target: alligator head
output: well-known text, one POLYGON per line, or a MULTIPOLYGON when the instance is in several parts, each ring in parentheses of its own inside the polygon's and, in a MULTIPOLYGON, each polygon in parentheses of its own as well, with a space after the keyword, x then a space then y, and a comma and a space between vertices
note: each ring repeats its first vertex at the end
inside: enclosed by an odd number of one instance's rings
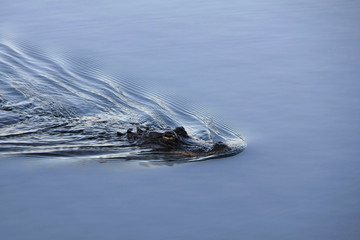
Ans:
POLYGON ((189 136, 184 127, 178 127, 172 130, 152 130, 148 129, 148 128, 144 130, 138 127, 135 133, 132 129, 128 129, 126 133, 117 132, 118 136, 125 136, 129 142, 131 144, 142 147, 150 148, 154 151, 161 152, 170 152, 179 155, 183 155, 188 157, 199 156, 205 156, 222 154, 227 152, 231 150, 229 146, 222 142, 218 142, 211 144, 205 143, 205 142, 190 136, 189 136))

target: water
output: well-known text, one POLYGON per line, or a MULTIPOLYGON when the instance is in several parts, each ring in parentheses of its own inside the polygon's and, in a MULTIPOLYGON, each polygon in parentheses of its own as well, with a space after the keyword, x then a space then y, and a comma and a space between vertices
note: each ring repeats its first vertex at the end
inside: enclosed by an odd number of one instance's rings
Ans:
MULTIPOLYGON (((0 173, 1 178, 0 193, 0 237, 7 239, 62 239, 66 238, 111 239, 342 239, 358 239, 360 235, 358 227, 360 222, 359 155, 359 121, 360 31, 358 27, 360 6, 356 1, 274 1, 265 2, 237 1, 216 2, 190 1, 134 1, 127 3, 104 1, 91 4, 79 1, 52 3, 45 1, 33 1, 28 5, 2 0, 0 19, 1 35, 24 43, 6 42, 6 46, 22 46, 29 51, 33 45, 38 46, 47 60, 74 74, 78 74, 80 66, 98 66, 86 72, 109 77, 106 81, 112 84, 128 83, 146 91, 152 96, 161 95, 180 106, 209 115, 239 130, 248 144, 247 150, 236 156, 186 164, 174 162, 164 164, 154 161, 102 161, 72 157, 36 156, 29 155, 13 157, 2 155, 0 173)), ((81 114, 97 115, 105 105, 95 102, 81 114)), ((19 121, 20 115, 0 115, 7 123, 19 121)), ((82 100, 63 99, 75 104, 75 113, 81 112, 82 100)), ((145 102, 132 93, 131 97, 137 103, 145 102)), ((208 128, 210 121, 203 121, 201 127, 208 128)), ((81 85, 89 87, 89 82, 83 78, 81 85)), ((113 117, 123 116, 119 112, 113 111, 113 117)), ((188 126, 200 121, 193 118, 188 126)), ((42 64, 34 64, 38 68, 47 68, 42 64)), ((111 92, 116 88, 112 86, 105 89, 111 92)), ((90 90, 99 90, 95 84, 90 90)), ((16 94, 7 93, 15 98, 16 94)))
POLYGON ((23 155, 46 156, 61 156, 82 159, 99 159, 103 161, 113 159, 130 159, 153 160, 156 154, 156 159, 167 161, 178 159, 193 161, 234 154, 242 151, 246 145, 241 136, 226 129, 215 122, 199 116, 173 102, 141 90, 141 87, 127 83, 121 83, 119 79, 108 77, 94 68, 77 61, 62 61, 50 59, 36 50, 22 49, 5 39, 0 46, 2 50, 0 63, 2 67, 1 80, 1 112, 0 125, 2 133, 0 139, 2 155, 15 157, 23 155), (188 134, 193 138, 192 143, 185 145, 185 151, 177 152, 165 152, 161 155, 159 151, 154 152, 151 148, 139 145, 131 141, 130 134, 124 136, 128 129, 135 132, 150 130, 158 133, 170 130, 180 126, 187 130, 188 134), (230 150, 212 153, 214 148, 219 142, 227 145, 230 150), (197 149, 203 149, 205 154, 194 154, 197 149), (181 153, 193 153, 189 158, 181 153))

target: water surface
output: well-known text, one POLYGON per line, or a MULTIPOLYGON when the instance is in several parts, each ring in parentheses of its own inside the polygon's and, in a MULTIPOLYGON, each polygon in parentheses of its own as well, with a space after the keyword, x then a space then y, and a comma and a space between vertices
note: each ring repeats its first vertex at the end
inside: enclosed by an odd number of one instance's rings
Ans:
MULTIPOLYGON (((62 239, 66 238, 109 239, 345 239, 358 239, 360 219, 359 139, 360 41, 360 7, 358 1, 228 1, 219 3, 215 1, 133 1, 129 3, 101 1, 90 4, 80 1, 54 3, 34 0, 26 4, 3 0, 0 12, 1 34, 28 43, 35 43, 53 63, 65 62, 64 69, 78 73, 71 66, 79 66, 82 60, 75 60, 73 65, 66 59, 86 59, 86 65, 99 66, 101 74, 117 79, 129 78, 132 83, 152 93, 162 95, 180 105, 204 112, 237 129, 246 139, 248 146, 244 152, 232 157, 185 164, 156 165, 149 162, 111 161, 101 164, 97 161, 66 158, 20 156, 15 158, 7 156, 1 157, 0 214, 0 234, 7 239, 62 239)), ((90 109, 95 112, 103 110, 95 102, 90 109)), ((19 121, 13 114, 7 122, 19 121)), ((76 106, 82 106, 81 101, 75 100, 76 106)))
POLYGON ((2 132, 0 136, 0 152, 5 156, 11 156, 32 155, 36 157, 44 155, 87 159, 91 158, 104 160, 115 159, 137 159, 146 160, 161 159, 165 161, 182 160, 200 160, 227 155, 232 155, 242 151, 246 145, 241 136, 224 128, 215 122, 194 114, 181 105, 145 91, 139 86, 114 78, 108 77, 89 65, 76 61, 63 61, 59 59, 51 59, 36 49, 21 48, 6 38, 0 44, 1 51, 0 62, 2 68, 1 79, 0 127, 2 132), (177 127, 182 127, 190 136, 195 146, 185 146, 184 153, 171 151, 160 154, 160 151, 152 151, 153 148, 135 144, 142 141, 131 141, 130 135, 125 136, 126 131, 133 131, 133 135, 151 131, 155 133, 170 132, 177 127), (213 147, 220 142, 230 150, 212 153, 213 147), (198 154, 194 151, 203 149, 204 154, 198 154), (191 157, 186 157, 185 153, 193 153, 191 157))

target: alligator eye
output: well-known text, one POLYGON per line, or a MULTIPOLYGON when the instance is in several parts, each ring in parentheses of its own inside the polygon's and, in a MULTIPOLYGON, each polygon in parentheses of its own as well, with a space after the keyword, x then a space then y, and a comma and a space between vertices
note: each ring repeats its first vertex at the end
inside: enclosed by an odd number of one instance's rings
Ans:
POLYGON ((170 132, 165 132, 163 136, 163 139, 170 141, 172 141, 176 140, 176 138, 175 134, 174 134, 170 132))

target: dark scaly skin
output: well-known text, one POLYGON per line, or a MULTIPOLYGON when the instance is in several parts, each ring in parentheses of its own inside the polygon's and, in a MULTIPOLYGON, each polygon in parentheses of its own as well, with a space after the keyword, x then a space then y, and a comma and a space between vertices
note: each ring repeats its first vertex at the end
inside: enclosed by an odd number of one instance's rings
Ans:
POLYGON ((154 151, 165 152, 170 152, 178 155, 182 155, 190 157, 195 156, 204 156, 221 154, 227 152, 232 149, 224 143, 220 142, 213 143, 212 146, 205 145, 200 143, 200 141, 188 135, 184 127, 178 127, 172 130, 161 131, 157 131, 148 129, 143 130, 138 127, 135 133, 132 129, 128 129, 126 133, 117 132, 118 136, 126 136, 127 140, 132 144, 138 146, 150 148, 154 151))

